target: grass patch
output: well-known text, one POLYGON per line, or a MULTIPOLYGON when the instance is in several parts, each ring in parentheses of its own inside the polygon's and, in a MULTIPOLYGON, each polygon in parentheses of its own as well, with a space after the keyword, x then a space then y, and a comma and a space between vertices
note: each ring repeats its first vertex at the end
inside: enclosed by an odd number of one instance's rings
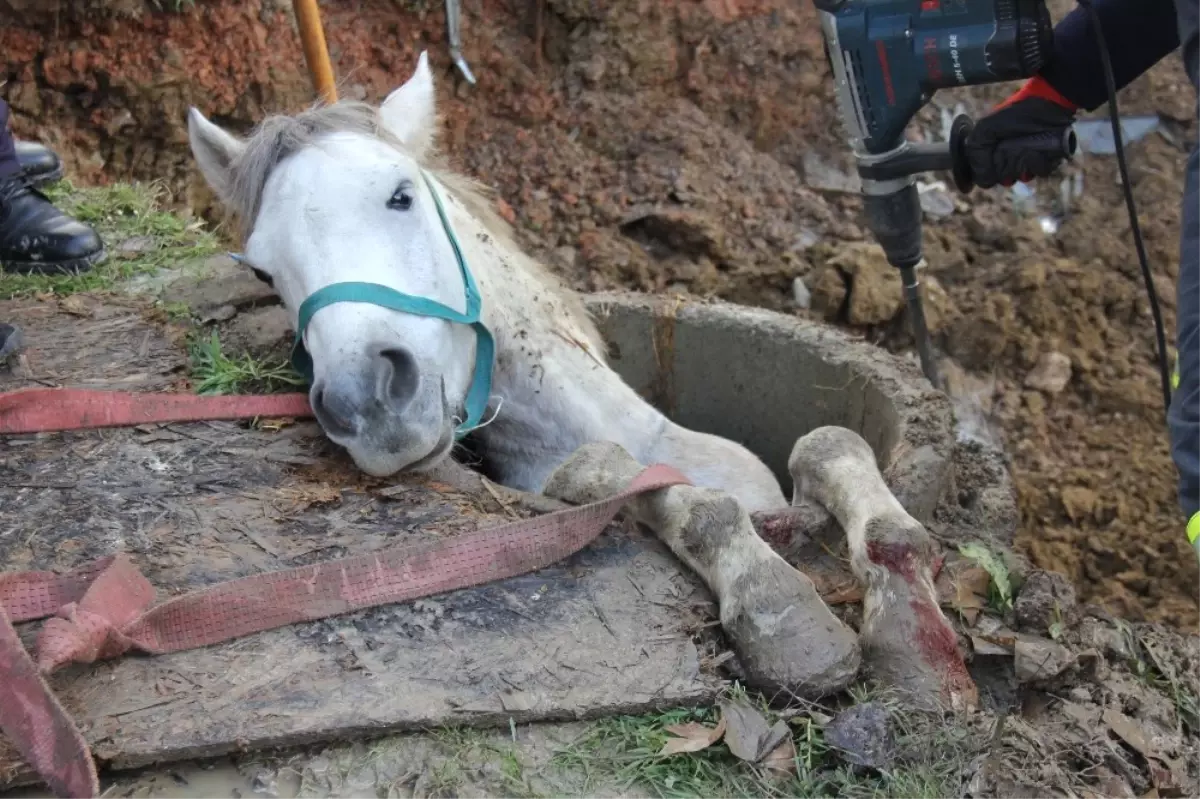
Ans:
POLYGON ((246 353, 236 356, 226 355, 216 330, 207 335, 195 334, 189 342, 189 351, 192 367, 191 374, 197 394, 209 394, 272 393, 303 388, 304 380, 287 362, 270 362, 257 359, 246 353))
POLYGON ((43 190, 53 203, 64 212, 93 227, 104 241, 108 254, 105 262, 80 275, 16 275, 0 273, 0 298, 8 299, 46 293, 63 295, 79 292, 108 290, 120 281, 142 274, 153 273, 164 267, 209 256, 222 251, 218 238, 199 221, 187 221, 162 208, 167 192, 161 184, 120 183, 102 187, 77 188, 65 180, 43 190))
MULTIPOLYGON (((718 722, 719 708, 682 709, 642 716, 627 716, 602 720, 554 756, 553 765, 582 775, 585 783, 581 795, 592 795, 600 788, 625 793, 639 789, 657 797, 797 797, 820 796, 857 797, 946 797, 962 795, 964 774, 979 745, 970 731, 939 717, 902 710, 900 704, 883 694, 858 692, 855 701, 879 701, 888 709, 895 738, 897 755, 888 771, 854 768, 826 743, 818 714, 799 713, 788 720, 796 750, 795 775, 779 777, 736 758, 722 741, 700 752, 659 757, 658 753, 668 738, 666 727, 691 721, 712 725, 718 722)), ((767 713, 772 722, 778 717, 767 713)))

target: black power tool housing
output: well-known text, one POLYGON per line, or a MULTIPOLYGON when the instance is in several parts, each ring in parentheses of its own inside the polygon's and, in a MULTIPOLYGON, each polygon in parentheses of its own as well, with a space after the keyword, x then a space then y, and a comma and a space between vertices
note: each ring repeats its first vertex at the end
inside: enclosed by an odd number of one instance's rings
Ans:
MULTIPOLYGON (((940 387, 923 314, 915 270, 922 260, 921 210, 914 175, 928 171, 950 171, 958 190, 967 194, 974 185, 964 146, 974 124, 965 114, 955 118, 948 143, 910 143, 903 136, 908 123, 938 89, 1012 81, 1033 76, 1043 67, 1053 44, 1053 27, 1044 0, 813 0, 820 14, 827 54, 836 81, 839 107, 862 180, 866 221, 892 265, 900 269, 913 331, 924 371, 934 385, 940 387)), ((1070 130, 1005 144, 1023 149, 1042 148, 1070 157, 1075 151, 1074 133, 1070 130)))

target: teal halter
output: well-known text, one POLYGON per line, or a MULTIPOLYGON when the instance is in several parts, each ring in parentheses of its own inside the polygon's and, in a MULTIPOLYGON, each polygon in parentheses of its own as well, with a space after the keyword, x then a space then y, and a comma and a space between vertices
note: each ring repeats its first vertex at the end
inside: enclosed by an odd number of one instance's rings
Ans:
POLYGON ((308 297, 300 306, 298 324, 291 356, 293 368, 311 385, 313 380, 313 362, 303 343, 303 334, 315 313, 326 306, 340 302, 357 302, 371 304, 407 313, 443 319, 452 322, 471 326, 476 332, 476 357, 472 382, 465 400, 466 420, 456 428, 456 438, 460 439, 479 426, 489 398, 495 353, 494 337, 480 319, 481 298, 436 189, 423 171, 422 176, 432 195, 439 217, 453 249, 463 279, 467 311, 461 313, 433 300, 409 295, 379 284, 359 282, 343 282, 325 286, 308 297))

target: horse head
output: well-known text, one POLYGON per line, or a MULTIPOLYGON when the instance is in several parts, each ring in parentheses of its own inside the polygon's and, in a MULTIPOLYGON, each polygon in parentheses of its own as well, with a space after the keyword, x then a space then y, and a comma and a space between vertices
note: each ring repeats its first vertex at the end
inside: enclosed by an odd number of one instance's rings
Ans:
POLYGON ((343 102, 264 120, 247 139, 237 137, 190 108, 188 124, 191 149, 205 179, 225 209, 239 219, 245 233, 244 256, 258 277, 274 286, 298 332, 292 360, 309 380, 311 408, 328 437, 348 451, 358 467, 375 476, 434 465, 450 453, 456 436, 476 424, 487 401, 493 345, 479 318, 479 298, 446 211, 458 209, 427 168, 437 125, 434 83, 424 52, 413 75, 378 106, 343 102))

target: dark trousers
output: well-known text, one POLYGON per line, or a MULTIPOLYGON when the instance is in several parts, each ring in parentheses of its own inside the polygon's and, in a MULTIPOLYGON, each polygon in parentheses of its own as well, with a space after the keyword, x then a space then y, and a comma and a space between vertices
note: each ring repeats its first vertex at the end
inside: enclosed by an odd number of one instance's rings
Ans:
POLYGON ((0 180, 18 172, 20 167, 15 151, 14 139, 10 128, 9 107, 4 100, 0 98, 0 180))
MULTIPOLYGON (((1177 318, 1176 343, 1178 355, 1174 393, 1168 417, 1172 456, 1179 473, 1179 494, 1180 504, 1188 520, 1200 511, 1200 149, 1194 147, 1188 158, 1181 213, 1180 264, 1177 291, 1177 318)), ((1200 11, 1195 0, 1177 0, 1179 37, 1185 69, 1195 90, 1200 91, 1198 83, 1200 40, 1200 11)))

